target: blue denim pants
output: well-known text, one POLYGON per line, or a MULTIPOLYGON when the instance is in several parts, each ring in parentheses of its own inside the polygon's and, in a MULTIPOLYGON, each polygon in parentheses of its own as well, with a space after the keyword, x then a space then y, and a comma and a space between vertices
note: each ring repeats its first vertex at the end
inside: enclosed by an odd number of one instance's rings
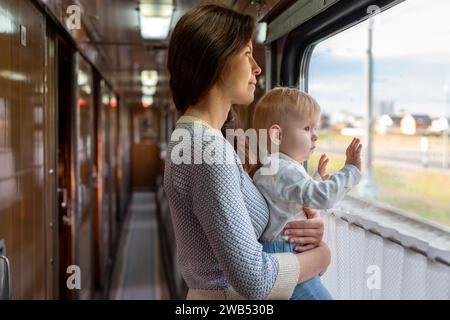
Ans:
MULTIPOLYGON (((323 285, 319 276, 315 276, 309 280, 297 285, 290 300, 333 300, 331 295, 324 285, 323 285)), ((269 253, 295 252, 293 248, 299 244, 293 244, 286 242, 274 242, 260 241, 263 246, 263 251, 269 253)))

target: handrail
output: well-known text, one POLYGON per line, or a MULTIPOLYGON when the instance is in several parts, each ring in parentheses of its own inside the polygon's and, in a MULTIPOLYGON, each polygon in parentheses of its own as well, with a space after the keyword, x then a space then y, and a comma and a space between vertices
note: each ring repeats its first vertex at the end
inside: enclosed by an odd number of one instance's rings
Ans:
POLYGON ((0 255, 0 300, 10 300, 11 298, 11 287, 10 266, 8 258, 6 256, 0 255))

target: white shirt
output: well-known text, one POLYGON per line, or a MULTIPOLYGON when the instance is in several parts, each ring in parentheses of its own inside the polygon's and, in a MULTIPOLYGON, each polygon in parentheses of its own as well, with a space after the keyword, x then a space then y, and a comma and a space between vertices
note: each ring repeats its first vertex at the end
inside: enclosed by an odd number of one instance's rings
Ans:
POLYGON ((285 154, 279 152, 271 155, 268 160, 254 175, 253 180, 255 184, 267 201, 270 211, 269 222, 260 239, 266 241, 286 241, 288 238, 281 234, 284 227, 288 222, 295 220, 305 220, 307 218, 303 210, 304 207, 315 209, 329 209, 336 205, 348 192, 352 188, 361 180, 361 172, 354 165, 346 165, 327 180, 323 181, 316 181, 308 174, 302 164, 299 163, 285 154), (278 168, 274 174, 264 174, 261 168, 270 166, 278 168), (278 164, 270 163, 277 160, 278 164))

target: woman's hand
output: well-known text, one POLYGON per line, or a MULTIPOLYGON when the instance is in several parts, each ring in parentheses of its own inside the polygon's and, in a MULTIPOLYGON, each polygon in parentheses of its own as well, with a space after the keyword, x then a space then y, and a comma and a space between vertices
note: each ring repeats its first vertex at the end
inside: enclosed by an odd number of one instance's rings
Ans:
POLYGON ((303 253, 297 254, 296 256, 300 265, 300 273, 298 279, 299 283, 305 282, 315 276, 324 274, 330 264, 331 260, 331 253, 328 247, 325 242, 321 242, 318 247, 303 253))
POLYGON ((289 236, 289 242, 303 244, 303 246, 299 245, 294 248, 297 252, 303 252, 317 247, 321 244, 324 232, 324 224, 317 211, 312 209, 304 208, 304 210, 308 218, 307 220, 299 221, 294 221, 290 222, 285 226, 284 230, 284 234, 289 236))
POLYGON ((321 242, 319 245, 319 246, 322 250, 325 261, 321 271, 318 276, 322 276, 326 271, 331 262, 331 252, 329 248, 325 242, 321 242))

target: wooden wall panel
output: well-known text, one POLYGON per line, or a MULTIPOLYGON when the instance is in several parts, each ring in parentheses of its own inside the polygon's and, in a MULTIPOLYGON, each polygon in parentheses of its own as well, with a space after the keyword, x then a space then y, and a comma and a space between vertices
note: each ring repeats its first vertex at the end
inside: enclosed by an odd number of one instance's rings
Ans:
POLYGON ((107 185, 107 180, 109 172, 106 157, 106 143, 107 137, 106 130, 107 126, 106 119, 106 111, 109 106, 110 100, 107 86, 104 80, 96 84, 98 92, 97 97, 95 114, 96 124, 95 132, 96 136, 96 155, 97 177, 96 176, 97 185, 96 189, 97 203, 95 214, 95 249, 94 253, 95 257, 95 285, 104 298, 107 296, 107 283, 111 265, 110 260, 110 245, 111 241, 110 236, 110 209, 107 185))
POLYGON ((159 113, 152 109, 148 110, 141 108, 134 108, 132 115, 132 133, 133 137, 132 142, 132 185, 134 189, 139 189, 156 190, 156 179, 159 171, 160 163, 160 150, 158 146, 160 128, 159 127, 159 113))
POLYGON ((113 203, 114 181, 115 174, 114 173, 112 161, 114 161, 110 139, 111 137, 110 113, 114 110, 111 107, 111 100, 113 96, 111 89, 105 84, 103 87, 102 92, 104 102, 102 104, 102 110, 104 113, 104 133, 102 137, 104 144, 104 164, 103 168, 104 184, 104 202, 103 200, 105 221, 107 221, 108 249, 108 257, 112 256, 113 252, 113 247, 116 227, 115 210, 115 204, 113 203))
POLYGON ((56 39, 56 35, 53 29, 48 26, 46 32, 46 53, 47 57, 45 61, 46 74, 44 79, 46 88, 44 122, 45 131, 44 136, 45 141, 44 145, 45 185, 45 205, 46 251, 46 273, 47 293, 46 295, 48 299, 56 299, 58 295, 57 283, 59 258, 57 254, 59 248, 59 244, 57 238, 58 224, 57 205, 57 173, 56 169, 57 153, 57 122, 56 105, 58 84, 56 80, 57 74, 56 39))
MULTIPOLYGON (((13 299, 39 299, 56 297, 58 293, 57 273, 58 259, 58 242, 53 232, 58 230, 58 221, 56 197, 56 167, 58 140, 56 134, 58 128, 56 106, 60 102, 56 97, 58 84, 54 80, 58 60, 53 50, 54 43, 46 37, 45 16, 31 0, 0 0, 0 201, 0 239, 5 239, 7 255, 11 262, 13 299), (20 44, 20 25, 26 27, 26 47, 20 44), (48 41, 47 62, 45 66, 46 42, 48 41)), ((73 297, 88 298, 92 297, 93 257, 94 247, 92 227, 94 200, 99 197, 94 191, 94 143, 101 144, 100 157, 104 158, 102 168, 98 170, 105 173, 97 181, 102 194, 100 224, 102 244, 108 244, 102 248, 103 265, 110 265, 109 260, 118 232, 116 223, 119 217, 119 211, 124 211, 130 188, 130 120, 127 108, 112 107, 109 102, 104 106, 101 120, 104 125, 100 134, 102 142, 97 141, 94 132, 94 122, 92 93, 87 93, 78 86, 77 97, 84 101, 83 106, 77 105, 72 124, 77 127, 71 132, 70 141, 76 149, 71 150, 70 154, 77 153, 70 160, 69 203, 76 217, 70 227, 75 238, 70 243, 72 249, 61 249, 75 253, 70 262, 80 265, 82 274, 82 293, 73 297)), ((89 76, 89 85, 92 92, 92 68, 79 57, 80 66, 89 76)), ((43 1, 56 3, 55 8, 63 8, 69 1, 43 1)), ((57 107, 73 110, 69 100, 57 107)), ((112 97, 111 89, 107 90, 112 97)))
POLYGON ((11 263, 13 299, 42 299, 46 297, 45 270, 46 253, 45 246, 44 183, 43 131, 44 95, 43 97, 45 21, 44 17, 30 1, 2 1, 1 11, 0 46, 1 57, 0 62, 0 169, 0 239, 6 239, 7 255, 11 263), (20 33, 21 25, 26 28, 26 47, 20 43, 20 33))
MULTIPOLYGON (((109 178, 108 185, 109 189, 111 228, 111 236, 113 240, 113 247, 114 245, 114 241, 117 237, 118 233, 117 222, 118 213, 117 182, 117 177, 118 141, 117 137, 118 133, 118 121, 117 114, 118 112, 117 105, 111 102, 107 112, 108 132, 108 152, 107 154, 109 166, 109 178)), ((112 100, 117 102, 117 98, 110 91, 110 96, 112 100)))
POLYGON ((120 217, 121 219, 125 216, 126 212, 127 200, 130 195, 131 190, 130 177, 130 173, 131 165, 130 161, 131 153, 131 133, 130 112, 125 104, 121 103, 119 110, 119 146, 118 169, 118 184, 119 188, 118 192, 120 207, 120 217))
POLYGON ((94 133, 93 74, 91 66, 81 58, 78 54, 78 59, 77 80, 78 84, 77 89, 76 123, 77 129, 76 141, 77 151, 76 159, 77 185, 77 225, 76 242, 78 246, 78 250, 79 257, 77 260, 81 270, 81 282, 82 286, 80 299, 88 299, 92 298, 93 248, 93 236, 92 232, 94 199, 93 180, 93 169, 94 133))
POLYGON ((11 61, 13 30, 14 23, 10 17, 11 13, 11 5, 8 0, 0 9, 0 70, 2 70, 0 76, 0 179, 0 239, 6 240, 6 255, 12 260, 14 249, 12 226, 13 210, 18 203, 16 200, 17 180, 15 174, 17 162, 17 151, 13 146, 11 138, 12 132, 12 122, 11 113, 12 101, 11 96, 12 82, 8 77, 4 70, 11 70, 11 61))

